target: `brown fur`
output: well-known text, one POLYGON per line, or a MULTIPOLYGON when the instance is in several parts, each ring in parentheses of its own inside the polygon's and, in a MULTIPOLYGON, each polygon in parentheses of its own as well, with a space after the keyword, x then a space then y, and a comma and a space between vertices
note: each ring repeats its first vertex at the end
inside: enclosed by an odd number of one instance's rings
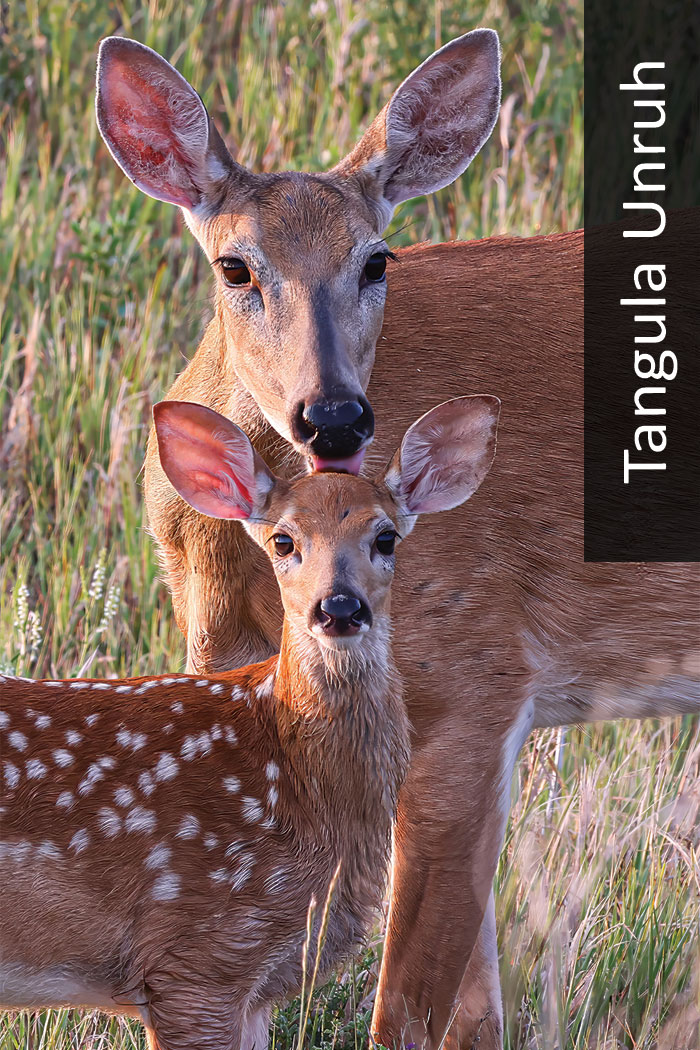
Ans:
MULTIPOLYGON (((326 649, 302 628, 315 604, 318 570, 342 559, 347 567, 370 519, 399 516, 388 492, 349 476, 320 475, 279 487, 265 512, 274 520, 284 514, 308 546, 308 567, 293 585, 282 584, 290 608, 279 658, 207 679, 173 678, 46 683, 0 678, 4 794, 1 851, 5 874, 0 911, 0 1001, 4 1006, 91 1005, 144 1018, 153 1050, 253 1050, 265 1050, 270 1005, 300 991, 308 905, 316 900, 315 931, 308 958, 312 969, 321 914, 335 870, 340 863, 320 969, 335 965, 361 938, 382 893, 397 792, 408 762, 408 724, 388 646, 388 597, 391 575, 368 567, 361 578, 376 625, 352 645, 326 649), (340 504, 353 512, 338 516, 340 504)), ((275 520, 254 527, 261 543, 271 540, 275 520)), ((362 575, 358 565, 345 569, 351 582, 362 575)))
MULTIPOLYGON (((403 558, 393 592, 403 623, 394 645, 414 728, 412 769, 402 792, 395 849, 392 909, 375 1019, 376 1036, 386 1045, 402 1037, 439 1044, 462 977, 465 1008, 453 1021, 452 1036, 468 1046, 482 1019, 468 1009, 486 955, 479 944, 471 974, 465 969, 479 932, 500 846, 500 788, 505 738, 521 712, 534 705, 531 724, 548 725, 599 718, 700 710, 699 570, 692 565, 600 565, 583 563, 582 232, 525 240, 496 238, 472 243, 420 246, 402 251, 390 274, 386 314, 368 393, 379 422, 368 469, 385 462, 408 421, 441 399, 479 389, 497 394, 503 403, 498 453, 490 476, 472 502, 467 526, 456 511, 440 517, 403 558)), ((238 525, 201 519, 181 502, 162 475, 152 440, 146 464, 146 496, 151 527, 164 555, 178 622, 187 636, 190 667, 224 669, 255 645, 261 656, 276 650, 280 617, 272 612, 273 581, 238 525)), ((226 353, 225 317, 217 312, 194 359, 170 391, 168 397, 201 401, 248 427, 256 412, 226 353)), ((490 1019, 481 1029, 481 1048, 499 1045, 500 1004, 491 991, 490 1019)), ((259 417, 256 441, 274 464, 288 461, 259 417)))
MULTIPOLYGON (((403 625, 396 639, 396 661, 406 680, 415 747, 411 771, 402 793, 396 839, 391 913, 373 1024, 379 1042, 440 1046, 457 1003, 448 1042, 491 1050, 500 1043, 501 1013, 490 891, 505 820, 504 796, 519 748, 532 725, 699 710, 698 570, 693 567, 583 564, 583 233, 524 240, 502 239, 407 249, 390 272, 383 330, 384 286, 361 284, 362 268, 397 202, 444 185, 461 172, 489 134, 498 109, 499 59, 496 35, 480 29, 444 46, 405 81, 351 154, 327 175, 253 176, 228 158, 193 92, 160 60, 131 43, 104 44, 100 75, 106 105, 123 93, 108 56, 129 54, 150 83, 168 83, 178 106, 164 123, 159 106, 133 129, 134 159, 129 165, 129 134, 114 156, 153 195, 185 203, 187 221, 209 258, 243 247, 261 297, 225 291, 218 276, 216 313, 195 356, 168 396, 211 406, 243 426, 270 462, 293 473, 302 465, 270 430, 292 441, 291 422, 300 403, 366 389, 378 423, 368 468, 384 463, 415 414, 455 395, 487 390, 504 402, 496 468, 473 503, 468 528, 456 512, 443 519, 405 561, 396 584, 403 625), (166 140, 171 129, 175 155, 195 135, 210 151, 194 150, 174 169, 142 159, 153 120, 166 140), (355 244, 343 261, 346 237, 355 244)), ((189 667, 215 670, 276 651, 282 615, 270 571, 237 525, 204 520, 185 507, 162 476, 152 438, 145 468, 149 522, 162 555, 179 625, 187 637, 189 667)), ((687 273, 677 276, 674 295, 694 295, 687 273)))

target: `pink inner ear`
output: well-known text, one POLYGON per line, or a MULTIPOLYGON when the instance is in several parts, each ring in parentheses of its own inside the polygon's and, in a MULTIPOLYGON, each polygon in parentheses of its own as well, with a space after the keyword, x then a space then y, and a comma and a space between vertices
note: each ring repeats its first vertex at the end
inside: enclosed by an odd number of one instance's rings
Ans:
POLYGON ((248 518, 253 511, 255 482, 254 456, 249 441, 241 431, 223 417, 201 405, 175 402, 156 406, 155 417, 160 458, 164 471, 176 490, 186 502, 203 513, 220 518, 248 518))
POLYGON ((199 203, 200 196, 191 176, 192 163, 173 129, 173 123, 178 114, 174 99, 175 91, 164 78, 148 77, 132 65, 112 57, 103 71, 100 82, 100 97, 98 105, 103 133, 120 166, 139 188, 157 198, 191 209, 199 203))

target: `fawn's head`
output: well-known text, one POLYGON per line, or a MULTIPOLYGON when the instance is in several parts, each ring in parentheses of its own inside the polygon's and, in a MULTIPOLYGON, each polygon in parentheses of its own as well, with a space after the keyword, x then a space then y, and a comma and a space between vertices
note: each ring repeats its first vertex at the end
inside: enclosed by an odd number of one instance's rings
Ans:
POLYGON ((185 402, 162 402, 153 409, 161 463, 174 488, 192 507, 212 517, 241 519, 249 534, 269 554, 278 582, 288 623, 298 632, 315 637, 322 646, 337 648, 352 644, 379 624, 387 624, 395 545, 410 532, 419 514, 450 509, 468 500, 485 478, 494 456, 500 403, 496 397, 478 395, 450 400, 427 413, 409 429, 386 471, 374 481, 344 473, 324 472, 307 475, 293 482, 274 476, 239 427, 207 407, 185 402))
POLYGON ((448 185, 463 172, 490 134, 498 112, 500 96, 498 37, 492 30, 478 29, 449 43, 428 58, 402 84, 349 155, 327 173, 253 174, 233 160, 195 91, 172 66, 152 50, 134 41, 112 36, 101 43, 98 65, 97 121, 102 135, 117 163, 140 189, 156 198, 179 205, 213 268, 217 283, 217 311, 232 368, 272 427, 317 467, 336 465, 357 474, 374 429, 372 410, 365 396, 383 317, 388 249, 382 235, 398 203, 448 185))

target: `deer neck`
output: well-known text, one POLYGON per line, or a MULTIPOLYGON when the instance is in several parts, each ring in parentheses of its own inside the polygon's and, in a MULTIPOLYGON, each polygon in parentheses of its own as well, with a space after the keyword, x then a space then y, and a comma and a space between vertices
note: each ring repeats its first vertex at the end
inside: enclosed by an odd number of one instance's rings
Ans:
POLYGON ((333 835, 366 840, 368 829, 374 827, 383 844, 387 838, 395 812, 397 795, 407 769, 409 749, 408 723, 398 675, 390 652, 388 621, 377 620, 370 635, 363 637, 360 644, 343 650, 328 650, 305 632, 296 632, 285 619, 274 693, 275 728, 306 807, 311 807, 333 835))

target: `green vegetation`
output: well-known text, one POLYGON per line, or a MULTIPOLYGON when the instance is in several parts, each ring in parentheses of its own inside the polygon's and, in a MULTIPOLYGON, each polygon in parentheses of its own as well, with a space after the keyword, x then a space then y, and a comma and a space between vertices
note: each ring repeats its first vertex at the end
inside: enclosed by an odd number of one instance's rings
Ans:
MULTIPOLYGON (((139 478, 150 411, 192 354, 210 308, 211 278, 176 209, 145 198, 120 174, 98 137, 93 116, 94 59, 99 38, 114 31, 131 35, 161 51, 198 88, 240 160, 258 169, 326 167, 341 157, 405 75, 439 43, 478 24, 496 27, 503 43, 504 102, 500 124, 485 150, 455 187, 402 207, 394 225, 397 244, 507 232, 528 235, 579 226, 582 219, 582 12, 574 0, 488 0, 485 6, 461 2, 294 0, 274 4, 213 0, 113 0, 14 0, 0 11, 0 426, 0 668, 34 676, 142 674, 182 668, 184 650, 145 528, 139 478)), ((697 1048, 700 993, 698 836, 700 737, 696 723, 610 726, 569 732, 557 767, 557 734, 539 734, 524 756, 497 887, 508 1047, 697 1048)), ((308 1045, 353 1049, 365 1044, 381 940, 379 930, 373 948, 314 999, 307 1027, 308 1045)), ((71 1047, 132 1049, 145 1043, 136 1023, 62 1012, 4 1019, 0 1024, 0 1050, 65 1050, 71 1047)), ((298 1046, 298 1002, 278 1016, 272 1041, 281 1050, 298 1046)))

